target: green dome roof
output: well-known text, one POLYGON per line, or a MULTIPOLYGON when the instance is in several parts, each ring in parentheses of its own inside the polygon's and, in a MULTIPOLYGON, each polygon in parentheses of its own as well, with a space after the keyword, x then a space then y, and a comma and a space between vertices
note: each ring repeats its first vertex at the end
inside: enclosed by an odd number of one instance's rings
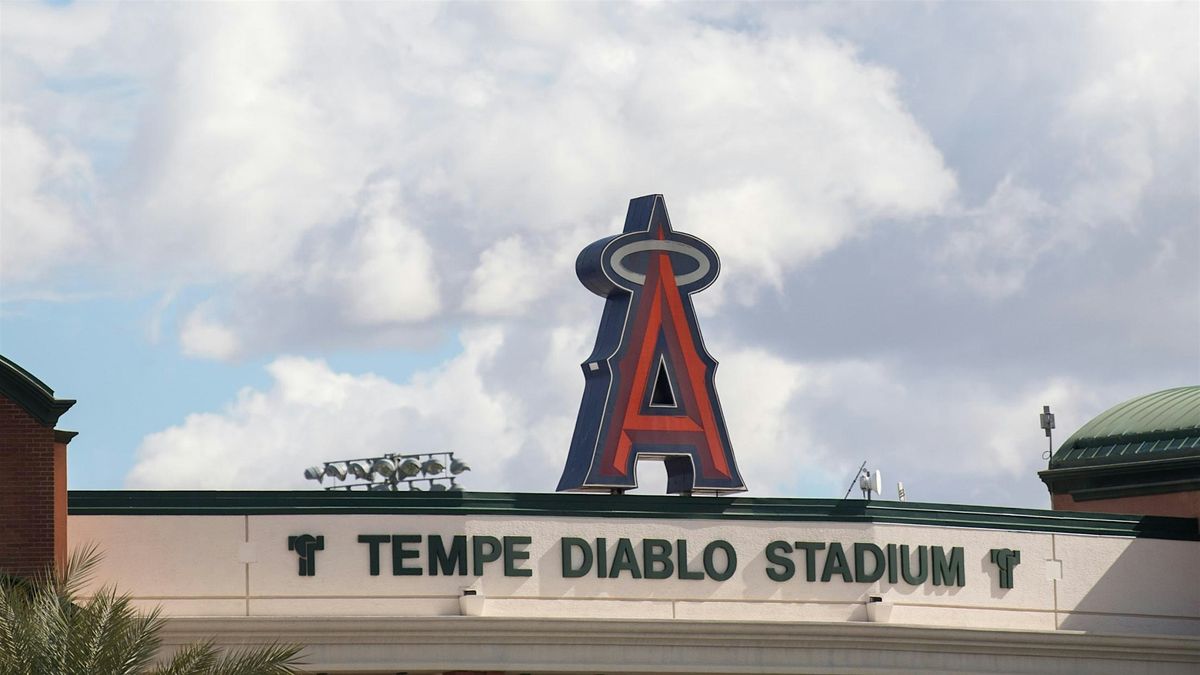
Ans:
POLYGON ((1185 386, 1136 397, 1110 408, 1084 425, 1062 444, 1050 461, 1050 468, 1099 464, 1107 464, 1200 455, 1200 386, 1185 386))

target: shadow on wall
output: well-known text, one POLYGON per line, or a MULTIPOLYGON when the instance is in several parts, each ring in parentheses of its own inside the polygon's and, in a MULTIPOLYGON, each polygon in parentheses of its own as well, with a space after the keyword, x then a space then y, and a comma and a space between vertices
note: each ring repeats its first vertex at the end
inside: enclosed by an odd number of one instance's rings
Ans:
POLYGON ((1102 537, 1070 537, 1055 535, 1057 558, 1063 561, 1062 578, 1056 580, 1059 629, 1104 633, 1141 633, 1200 636, 1200 579, 1197 575, 1197 565, 1200 560, 1200 541, 1178 541, 1147 539, 1121 539, 1102 537))

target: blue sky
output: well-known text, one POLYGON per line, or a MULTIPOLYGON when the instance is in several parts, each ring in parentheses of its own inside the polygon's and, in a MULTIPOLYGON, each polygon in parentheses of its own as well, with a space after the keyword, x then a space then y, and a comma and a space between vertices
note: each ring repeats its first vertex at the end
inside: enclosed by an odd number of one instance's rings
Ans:
MULTIPOLYGON (((171 315, 162 316, 160 297, 115 297, 59 302, 14 302, 5 306, 2 340, 5 354, 19 355, 20 363, 56 390, 56 396, 78 400, 68 417, 64 417, 60 428, 88 430, 72 447, 70 482, 72 489, 102 489, 120 486, 136 458, 135 449, 147 433, 182 423, 189 412, 221 409, 242 387, 263 388, 271 383, 264 368, 270 359, 263 357, 226 362, 179 358, 179 343, 171 337, 154 339, 154 322, 171 322, 171 315)), ((448 335, 443 343, 421 351, 367 350, 321 352, 313 357, 322 358, 341 373, 360 374, 371 372, 393 379, 405 379, 448 358, 459 349, 455 335, 448 335)))
POLYGON ((1200 379, 1200 35, 1196 4, 859 3, 683 4, 5 4, 0 23, 0 351, 78 403, 60 425, 80 432, 69 455, 72 488, 303 487, 301 468, 322 460, 392 451, 453 450, 472 461, 469 489, 550 491, 557 482, 583 386, 577 365, 589 353, 602 306, 573 276, 574 257, 585 244, 617 231, 630 197, 663 192, 676 228, 706 238, 723 258, 722 277, 696 300, 740 467, 753 495, 837 496, 864 458, 918 499, 1042 506, 1040 407, 1054 405, 1062 436, 1121 399, 1200 379))

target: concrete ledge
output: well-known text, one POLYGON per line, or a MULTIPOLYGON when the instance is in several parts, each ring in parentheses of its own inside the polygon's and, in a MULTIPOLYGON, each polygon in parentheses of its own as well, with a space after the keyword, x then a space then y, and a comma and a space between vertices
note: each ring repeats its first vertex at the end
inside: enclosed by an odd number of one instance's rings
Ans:
POLYGON ((165 649, 212 636, 220 645, 243 645, 278 640, 305 644, 307 669, 316 672, 499 670, 513 672, 706 673, 879 673, 915 672, 1012 673, 1079 672, 1120 674, 1196 673, 1200 668, 1200 637, 1102 635, 1063 631, 985 630, 857 623, 768 623, 705 621, 555 620, 475 617, 376 618, 372 617, 325 617, 231 618, 171 618, 163 633, 165 649))

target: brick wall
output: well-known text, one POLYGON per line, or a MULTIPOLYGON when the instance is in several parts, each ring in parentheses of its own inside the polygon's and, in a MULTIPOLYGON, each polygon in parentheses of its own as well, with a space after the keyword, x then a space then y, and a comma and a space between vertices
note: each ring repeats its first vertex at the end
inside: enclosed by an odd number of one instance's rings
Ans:
POLYGON ((1193 490, 1168 493, 1106 499, 1075 501, 1070 494, 1052 494, 1052 509, 1058 510, 1168 516, 1200 518, 1200 491, 1193 490))
POLYGON ((55 429, 41 424, 17 403, 0 395, 0 574, 33 575, 43 571, 65 553, 65 444, 55 442, 55 429))

